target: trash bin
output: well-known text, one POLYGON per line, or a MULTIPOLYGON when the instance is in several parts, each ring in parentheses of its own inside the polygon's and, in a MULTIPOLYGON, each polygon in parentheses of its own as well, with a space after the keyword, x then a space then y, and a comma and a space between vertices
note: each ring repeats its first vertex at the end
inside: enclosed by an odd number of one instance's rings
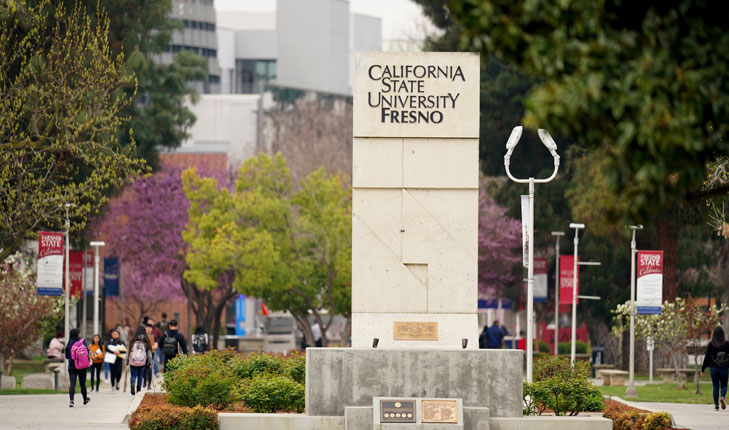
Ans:
POLYGON ((591 363, 592 367, 592 377, 595 378, 595 365, 604 364, 604 346, 593 346, 592 349, 591 363))

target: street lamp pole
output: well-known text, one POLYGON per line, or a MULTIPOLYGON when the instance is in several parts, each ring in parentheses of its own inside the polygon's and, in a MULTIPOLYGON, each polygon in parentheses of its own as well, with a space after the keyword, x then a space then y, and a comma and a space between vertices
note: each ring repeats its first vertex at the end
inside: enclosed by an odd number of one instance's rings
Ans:
POLYGON ((558 354, 558 346, 559 338, 558 340, 559 318, 559 290, 560 268, 559 264, 560 262, 560 252, 559 241, 560 237, 565 235, 565 233, 561 231, 550 232, 552 236, 556 237, 555 252, 556 257, 555 258, 556 262, 555 271, 555 318, 554 341, 554 355, 557 356, 558 354))
POLYGON ((579 223, 571 223, 569 227, 575 230, 574 243, 573 269, 572 298, 572 315, 571 338, 571 364, 574 365, 576 353, 576 317, 577 315, 576 308, 578 292, 577 293, 578 271, 578 247, 579 241, 578 234, 580 229, 584 229, 586 225, 579 223))
MULTIPOLYGON (((64 237, 65 245, 64 256, 65 278, 64 310, 64 333, 66 346, 68 346, 70 329, 69 312, 69 299, 71 286, 70 285, 69 260, 69 246, 70 248, 69 237, 70 226, 69 209, 74 205, 70 203, 64 204, 65 210, 65 239, 64 237)), ((68 364, 66 359, 66 364, 64 367, 64 372, 67 371, 68 364)))
POLYGON ((99 327, 99 265, 100 261, 99 252, 99 247, 105 246, 105 242, 101 241, 93 241, 89 244, 94 248, 94 297, 93 320, 93 334, 100 334, 99 327))
POLYGON ((637 397, 637 390, 634 384, 635 345, 635 315, 636 313, 635 298, 636 293, 635 288, 635 282, 636 278, 635 273, 636 255, 637 251, 636 238, 636 231, 644 229, 642 225, 634 225, 628 227, 632 230, 631 249, 631 278, 630 282, 631 294, 630 323, 630 344, 629 367, 629 382, 626 388, 626 397, 637 397))
POLYGON ((504 157, 504 163, 507 176, 513 181, 517 183, 529 183, 529 210, 527 235, 528 245, 528 272, 527 295, 527 311, 526 372, 527 381, 532 382, 533 338, 533 322, 534 318, 533 311, 533 292, 534 276, 533 271, 534 225, 534 187, 535 183, 545 183, 549 182, 555 178, 558 171, 560 158, 556 151, 557 146, 549 132, 543 129, 538 130, 539 138, 552 155, 554 160, 554 170, 551 176, 546 179, 536 179, 533 177, 526 179, 518 179, 512 176, 510 172, 510 158, 522 134, 523 126, 516 126, 512 131, 506 145, 507 152, 504 157))

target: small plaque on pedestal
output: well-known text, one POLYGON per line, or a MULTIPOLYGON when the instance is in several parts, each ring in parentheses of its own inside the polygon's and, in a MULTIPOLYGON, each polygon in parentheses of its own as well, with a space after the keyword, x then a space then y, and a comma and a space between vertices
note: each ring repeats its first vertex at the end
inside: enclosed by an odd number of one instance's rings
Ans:
POLYGON ((413 322, 393 321, 393 340, 409 341, 438 341, 438 322, 413 322))
POLYGON ((415 400, 380 400, 380 423, 416 423, 416 404, 415 400))
POLYGON ((457 400, 443 400, 423 399, 421 402, 421 415, 423 423, 458 423, 458 404, 457 400))

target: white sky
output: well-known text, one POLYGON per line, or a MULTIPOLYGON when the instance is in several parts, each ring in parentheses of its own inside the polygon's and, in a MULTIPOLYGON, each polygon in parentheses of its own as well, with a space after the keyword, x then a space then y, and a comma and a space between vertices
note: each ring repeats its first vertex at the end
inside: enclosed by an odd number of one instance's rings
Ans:
MULTIPOLYGON (((382 19, 383 40, 400 39, 423 39, 425 34, 430 31, 430 23, 423 15, 419 6, 409 0, 350 0, 350 8, 352 12, 379 17, 382 19)), ((237 11, 256 12, 275 11, 276 5, 276 0, 215 0, 215 8, 220 11, 237 11)))

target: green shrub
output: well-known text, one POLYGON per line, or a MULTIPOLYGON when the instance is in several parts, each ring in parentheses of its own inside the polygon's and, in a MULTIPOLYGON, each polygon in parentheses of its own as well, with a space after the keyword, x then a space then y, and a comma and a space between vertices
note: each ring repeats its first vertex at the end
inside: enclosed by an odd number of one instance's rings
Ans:
MULTIPOLYGON (((571 354, 571 342, 570 341, 566 342, 558 342, 558 354, 571 354)), ((587 353, 587 344, 584 342, 576 339, 575 344, 575 349, 577 354, 583 354, 587 353)))
POLYGON ((285 374, 295 381, 300 384, 305 384, 306 360, 306 355, 299 353, 293 353, 286 357, 284 361, 284 370, 285 374))
POLYGON ((192 408, 164 405, 157 405, 153 406, 140 406, 132 415, 129 422, 129 430, 166 430, 170 429, 189 430, 219 430, 219 425, 216 412, 213 410, 205 408, 199 406, 192 408))
POLYGON ((595 387, 591 387, 590 392, 586 396, 583 405, 582 410, 590 412, 598 412, 604 410, 604 402, 603 397, 600 391, 595 387))
POLYGON ((546 354, 550 354, 551 350, 549 344, 543 341, 539 341, 538 344, 537 348, 533 349, 538 350, 538 352, 546 354))
POLYGON ((237 362, 234 371, 238 378, 243 379, 248 379, 260 374, 269 373, 267 374, 281 375, 285 374, 285 360, 282 356, 263 353, 251 353, 243 361, 237 362))
POLYGON ((255 412, 270 413, 281 411, 294 411, 298 413, 303 412, 305 404, 305 391, 304 386, 287 376, 274 375, 262 373, 251 379, 242 381, 238 387, 237 396, 242 401, 255 412))
POLYGON ((663 430, 672 428, 672 420, 667 412, 653 412, 655 413, 650 413, 645 416, 642 427, 643 430, 663 430))
POLYGON ((589 407, 595 407, 594 403, 595 389, 588 380, 590 366, 588 362, 575 362, 575 367, 571 366, 569 360, 563 357, 546 356, 534 361, 534 383, 525 382, 523 391, 525 398, 525 412, 540 414, 547 408, 553 410, 556 415, 576 415, 581 411, 585 411, 586 401, 589 407))
POLYGON ((174 405, 192 407, 197 405, 210 406, 217 409, 223 409, 233 401, 232 390, 238 381, 228 364, 234 358, 230 353, 222 352, 218 353, 213 352, 202 355, 176 357, 173 368, 165 373, 164 387, 169 394, 168 401, 174 405))

